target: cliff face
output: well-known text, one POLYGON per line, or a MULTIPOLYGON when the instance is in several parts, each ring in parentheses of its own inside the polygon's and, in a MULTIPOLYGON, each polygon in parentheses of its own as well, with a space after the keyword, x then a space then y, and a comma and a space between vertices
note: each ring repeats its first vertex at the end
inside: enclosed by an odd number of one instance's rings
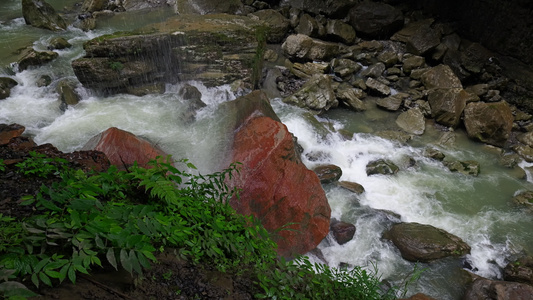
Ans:
POLYGON ((533 23, 530 18, 533 14, 533 2, 528 0, 472 0, 468 1, 456 0, 445 1, 433 0, 411 0, 413 8, 419 8, 446 19, 457 22, 457 30, 460 35, 473 41, 478 42, 490 49, 498 52, 504 55, 508 55, 516 58, 527 64, 533 63, 533 23))

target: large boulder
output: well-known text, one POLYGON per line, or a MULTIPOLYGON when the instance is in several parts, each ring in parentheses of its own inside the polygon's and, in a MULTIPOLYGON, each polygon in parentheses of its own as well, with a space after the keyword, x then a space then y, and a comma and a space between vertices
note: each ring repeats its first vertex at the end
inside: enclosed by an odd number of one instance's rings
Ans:
POLYGON ((84 43, 85 56, 72 62, 73 71, 84 86, 104 93, 112 93, 133 92, 130 87, 171 83, 178 81, 197 80, 209 87, 232 83, 241 79, 244 87, 251 89, 259 83, 262 68, 265 37, 264 25, 248 17, 222 14, 203 15, 182 15, 168 18, 167 20, 136 31, 103 36, 84 43))
POLYGON ((384 238, 392 241, 395 246, 399 249, 403 258, 410 261, 428 262, 442 258, 452 256, 458 257, 470 253, 470 246, 468 245, 458 237, 447 232, 441 229, 436 228, 430 225, 426 225, 417 223, 400 223, 392 226, 392 228, 384 233, 384 238))
POLYGON ((473 139, 486 143, 500 147, 503 147, 510 136, 514 119, 510 108, 506 101, 494 103, 474 102, 467 105, 464 111, 464 121, 468 136, 473 139))
POLYGON ((464 108, 465 108, 467 100, 471 95, 461 88, 445 88, 443 89, 435 89, 430 91, 427 98, 431 108, 431 116, 439 123, 443 125, 455 128, 459 125, 464 108))
POLYGON ((527 256, 519 259, 515 261, 509 263, 504 269, 503 275, 505 280, 507 281, 520 282, 528 284, 533 285, 533 257, 527 256))
MULTIPOLYGON (((240 0, 226 0, 222 1, 218 0, 176 0, 174 8, 176 13, 181 14, 199 14, 204 15, 209 14, 220 13, 235 14, 242 10, 243 5, 240 0)), ((134 0, 141 4, 150 1, 144 1, 134 0)), ((127 10, 133 9, 126 4, 124 5, 127 10)), ((129 2, 134 2, 131 0, 129 0, 129 2)), ((156 1, 159 2, 165 2, 163 1, 156 1)))
POLYGON ((125 169, 137 162, 140 167, 149 167, 147 163, 159 156, 166 159, 167 155, 163 150, 158 148, 150 142, 131 133, 114 127, 112 127, 97 135, 90 139, 81 150, 96 150, 105 153, 111 164, 116 166, 120 169, 125 169))
POLYGON ((385 39, 390 37, 394 33, 403 27, 404 23, 404 17, 402 12, 390 5, 376 2, 365 1, 352 8, 349 12, 350 20, 351 25, 355 28, 356 32, 363 37, 370 39, 385 39))
POLYGON ((527 284, 486 279, 487 278, 477 277, 468 287, 462 299, 467 300, 491 299, 504 300, 533 300, 533 286, 527 284))
POLYGON ((407 51, 416 55, 424 55, 435 48, 439 45, 441 36, 439 31, 431 27, 434 21, 435 20, 430 19, 420 21, 411 23, 410 23, 391 37, 391 39, 406 43, 407 51))
POLYGON ((301 34, 289 35, 282 45, 283 52, 290 58, 297 61, 312 61, 316 60, 321 61, 328 61, 340 54, 340 46, 336 43, 326 42, 312 38, 306 35, 301 34))
POLYGON ((267 43, 279 43, 283 40, 289 29, 289 20, 280 13, 275 10, 271 9, 267 9, 265 10, 261 10, 254 13, 252 15, 257 17, 260 20, 265 23, 268 28, 267 33, 267 43))
POLYGON ((348 10, 359 0, 286 0, 283 2, 293 7, 305 11, 312 13, 314 15, 319 15, 321 14, 333 18, 337 18, 341 19, 347 16, 348 10))
POLYGON ((247 112, 237 117, 241 121, 235 122, 236 129, 233 138, 232 161, 242 162, 239 174, 231 180, 230 185, 241 189, 239 198, 232 199, 230 203, 240 214, 253 215, 258 218, 268 231, 276 231, 287 226, 286 230, 277 231, 278 253, 285 257, 291 257, 297 254, 302 254, 314 249, 329 232, 330 216, 331 211, 324 191, 316 174, 307 168, 301 161, 292 136, 288 131, 286 126, 278 121, 265 115, 273 112, 264 93, 257 92, 237 99, 228 105, 238 107, 242 104, 246 107, 239 112, 247 112))
POLYGON ((11 92, 11 88, 12 88, 17 85, 18 85, 18 82, 15 80, 11 78, 7 77, 0 77, 0 100, 5 99, 10 96, 11 92))
POLYGON ((28 48, 23 51, 23 55, 18 61, 18 67, 19 71, 25 70, 32 66, 39 66, 46 63, 50 62, 59 56, 57 52, 51 51, 37 51, 32 48, 28 48))
POLYGON ((425 120, 424 115, 419 108, 412 108, 407 111, 400 114, 396 120, 396 124, 403 130, 410 134, 421 135, 425 132, 425 120))
POLYGON ((67 27, 65 20, 60 16, 50 4, 43 0, 22 0, 22 13, 25 20, 26 24, 39 28, 50 29, 48 30, 58 31, 65 30, 67 27))
POLYGON ((462 84, 460 80, 449 66, 441 64, 430 69, 426 72, 422 74, 421 79, 422 82, 427 89, 457 88, 463 88, 462 84))
POLYGON ((338 106, 338 100, 336 99, 334 91, 331 84, 331 80, 329 76, 324 74, 315 74, 295 93, 292 95, 283 99, 283 102, 295 105, 301 107, 306 107, 316 111, 326 111, 333 107, 338 106))

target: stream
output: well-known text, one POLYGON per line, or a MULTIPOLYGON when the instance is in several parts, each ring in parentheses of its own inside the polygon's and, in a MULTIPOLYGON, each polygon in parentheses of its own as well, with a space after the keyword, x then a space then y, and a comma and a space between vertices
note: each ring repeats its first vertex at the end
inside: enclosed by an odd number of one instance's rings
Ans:
MULTIPOLYGON (((419 264, 416 268, 426 268, 419 281, 411 286, 408 295, 419 292, 444 300, 460 299, 464 293, 465 273, 462 268, 468 264, 476 275, 501 280, 501 269, 516 255, 533 253, 533 215, 512 205, 511 199, 518 190, 533 190, 533 178, 518 179, 514 171, 498 165, 500 154, 498 149, 470 141, 461 129, 456 130, 456 142, 454 147, 437 146, 442 133, 431 122, 427 123, 425 134, 404 145, 377 137, 374 133, 379 130, 394 129, 396 114, 373 108, 363 112, 334 109, 310 122, 308 111, 282 103, 278 98, 270 100, 273 108, 304 149, 302 160, 308 168, 323 164, 334 164, 342 168, 343 174, 341 180, 357 182, 364 186, 366 192, 358 196, 333 184, 324 186, 332 211, 332 218, 355 224, 357 229, 353 240, 341 246, 328 236, 319 247, 330 265, 337 266, 341 264, 358 265, 372 270, 376 268, 381 278, 395 285, 401 285, 416 265, 404 260, 394 246, 381 238, 383 231, 400 217, 402 222, 416 222, 435 226, 460 237, 472 247, 471 254, 462 259, 444 259, 426 264, 419 264), (461 160, 477 160, 481 166, 480 176, 473 177, 451 172, 440 162, 426 158, 423 153, 427 144, 433 144, 450 158, 461 160), (366 163, 379 158, 391 159, 402 170, 394 176, 367 176, 365 170, 366 163), (323 126, 316 127, 317 119, 323 126)), ((62 78, 76 79, 70 66, 72 60, 83 56, 83 42, 118 30, 128 30, 164 19, 170 12, 126 14, 100 22, 96 30, 87 33, 70 26, 66 32, 55 33, 25 25, 22 17, 20 0, 1 0, 0 5, 0 76, 14 78, 20 84, 12 89, 10 98, 0 101, 0 123, 17 123, 26 127, 25 134, 32 137, 38 144, 51 143, 64 152, 77 151, 93 136, 113 126, 149 139, 175 158, 188 158, 203 173, 215 171, 222 138, 217 135, 217 104, 235 99, 227 86, 208 88, 197 82, 189 82, 202 92, 202 99, 208 106, 199 111, 195 123, 187 124, 180 120, 179 113, 186 105, 177 95, 181 84, 167 85, 163 95, 134 96, 121 94, 108 97, 98 97, 79 85, 77 90, 82 96, 82 102, 61 111, 55 85, 62 78), (49 40, 58 36, 64 37, 73 45, 72 49, 58 50, 59 58, 44 66, 13 73, 8 68, 16 58, 13 52, 28 45, 44 51, 49 40), (37 87, 36 82, 43 75, 50 75, 53 81, 49 87, 37 87)), ((47 1, 58 10, 78 2, 70 0, 47 1)))

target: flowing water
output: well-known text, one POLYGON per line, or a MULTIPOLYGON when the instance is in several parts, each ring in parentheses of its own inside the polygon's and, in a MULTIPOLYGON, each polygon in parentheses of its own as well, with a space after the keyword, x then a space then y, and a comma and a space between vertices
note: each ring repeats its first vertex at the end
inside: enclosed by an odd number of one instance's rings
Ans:
MULTIPOLYGON (((354 239, 341 246, 329 237, 319 246, 329 264, 335 266, 345 263, 378 270, 383 279, 397 285, 402 283, 416 265, 402 259, 395 247, 380 238, 382 234, 394 221, 413 222, 434 225, 460 237, 472 247, 471 254, 466 257, 466 261, 478 275, 493 278, 501 278, 501 269, 510 257, 523 253, 533 254, 533 216, 515 207, 509 201, 518 190, 533 189, 532 181, 517 179, 513 172, 498 165, 499 153, 493 148, 469 141, 461 131, 457 131, 457 142, 455 147, 440 149, 450 158, 462 160, 475 159, 481 164, 481 174, 475 178, 451 172, 439 162, 425 158, 423 152, 426 144, 437 144, 441 132, 429 123, 425 134, 405 146, 376 137, 373 133, 377 130, 393 129, 395 114, 372 109, 362 114, 340 109, 333 110, 320 117, 312 117, 304 110, 284 104, 278 99, 271 99, 275 111, 304 148, 303 161, 309 168, 325 163, 339 165, 343 171, 342 180, 358 182, 367 190, 361 195, 356 195, 334 185, 324 186, 334 218, 355 224, 357 229, 354 239), (389 158, 402 168, 395 176, 366 176, 365 167, 368 162, 378 158, 389 158)), ((65 37, 74 47, 59 51, 60 57, 50 64, 34 69, 13 73, 7 68, 0 68, 0 75, 11 77, 19 82, 8 99, 0 101, 0 123, 18 123, 26 127, 26 134, 33 137, 38 144, 51 143, 66 152, 78 150, 94 135, 110 127, 115 126, 150 139, 176 158, 188 158, 203 172, 214 171, 221 159, 224 136, 220 136, 217 129, 217 106, 222 102, 234 99, 228 87, 208 88, 193 82, 202 92, 202 100, 209 105, 199 112, 195 124, 185 124, 179 116, 185 105, 177 95, 180 85, 168 85, 165 94, 144 96, 118 95, 104 98, 95 96, 79 85, 78 90, 84 100, 64 111, 60 110, 55 84, 64 77, 76 80, 69 63, 83 54, 82 43, 97 36, 119 30, 132 29, 169 16, 167 11, 113 18, 100 22, 97 30, 86 32, 70 27, 66 32, 54 33, 26 26, 21 16, 19 0, 3 0, 0 4, 0 67, 8 66, 17 59, 14 50, 30 45, 39 50, 45 49, 48 41, 55 36, 65 37), (43 75, 49 75, 54 80, 49 87, 36 87, 36 81, 43 75)), ((433 263, 421 264, 419 268, 427 268, 419 282, 411 287, 411 292, 423 292, 439 299, 460 299, 463 294, 465 261, 458 259, 445 259, 433 263)), ((49 1, 57 9, 71 5, 77 1, 49 1)))

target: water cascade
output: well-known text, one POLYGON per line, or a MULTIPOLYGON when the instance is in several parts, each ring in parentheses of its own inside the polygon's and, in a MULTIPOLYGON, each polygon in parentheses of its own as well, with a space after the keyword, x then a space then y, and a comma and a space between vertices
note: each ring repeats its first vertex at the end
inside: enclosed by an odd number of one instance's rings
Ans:
MULTIPOLYGON (((457 147, 441 149, 448 157, 461 160, 474 159, 480 162, 482 169, 478 178, 450 172, 442 163, 425 157, 423 153, 426 143, 436 143, 441 133, 429 123, 425 134, 406 145, 380 138, 373 134, 374 130, 383 129, 397 117, 394 113, 372 110, 362 113, 340 110, 331 111, 310 122, 308 113, 304 110, 284 104, 278 99, 272 99, 272 107, 305 149, 302 158, 308 168, 327 163, 341 167, 343 172, 341 180, 354 181, 364 186, 365 192, 358 196, 333 184, 324 186, 332 209, 332 218, 355 224, 357 229, 353 240, 341 246, 328 236, 319 247, 329 265, 338 266, 343 264, 364 266, 372 270, 374 265, 383 279, 399 285, 416 265, 402 259, 397 249, 390 243, 381 238, 383 231, 396 221, 427 224, 440 228, 460 237, 472 247, 471 254, 464 259, 445 259, 418 266, 427 269, 418 283, 410 288, 414 292, 423 292, 439 299, 450 300, 461 298, 464 284, 462 268, 467 265, 476 274, 491 278, 502 278, 501 269, 514 254, 533 253, 533 216, 514 207, 509 201, 517 190, 533 189, 531 176, 526 180, 516 179, 512 172, 498 165, 499 154, 492 148, 467 140, 464 133, 457 130, 457 147), (366 176, 365 167, 368 162, 378 158, 388 158, 400 166, 401 171, 393 176, 366 176), (323 124, 317 128, 316 120, 323 124)), ((161 95, 136 96, 121 94, 108 97, 96 96, 78 84, 77 90, 82 96, 82 102, 61 111, 55 86, 60 78, 76 79, 70 66, 71 61, 83 55, 82 43, 100 35, 131 27, 130 22, 110 21, 93 31, 87 32, 71 27, 66 32, 52 33, 26 26, 20 16, 20 0, 5 0, 0 5, 0 66, 13 62, 12 50, 32 41, 35 49, 44 50, 49 40, 56 36, 65 37, 74 47, 57 51, 60 58, 42 67, 14 73, 0 69, 0 75, 14 78, 20 84, 12 89, 10 98, 0 101, 0 123, 18 123, 26 127, 26 134, 33 137, 38 144, 51 143, 64 152, 78 150, 93 136, 110 127, 115 126, 149 139, 176 158, 187 158, 199 167, 201 172, 210 172, 216 165, 222 137, 217 136, 217 105, 235 98, 227 86, 207 88, 198 82, 190 82, 202 92, 202 99, 208 106, 198 111, 196 123, 188 124, 178 118, 185 105, 178 95, 180 84, 166 86, 166 92, 161 95), (36 82, 43 75, 50 75, 53 80, 49 87, 37 87, 36 82)), ((135 19, 139 27, 165 15, 155 15, 127 19, 131 22, 135 19)), ((62 0, 55 4, 64 5, 62 0)))

